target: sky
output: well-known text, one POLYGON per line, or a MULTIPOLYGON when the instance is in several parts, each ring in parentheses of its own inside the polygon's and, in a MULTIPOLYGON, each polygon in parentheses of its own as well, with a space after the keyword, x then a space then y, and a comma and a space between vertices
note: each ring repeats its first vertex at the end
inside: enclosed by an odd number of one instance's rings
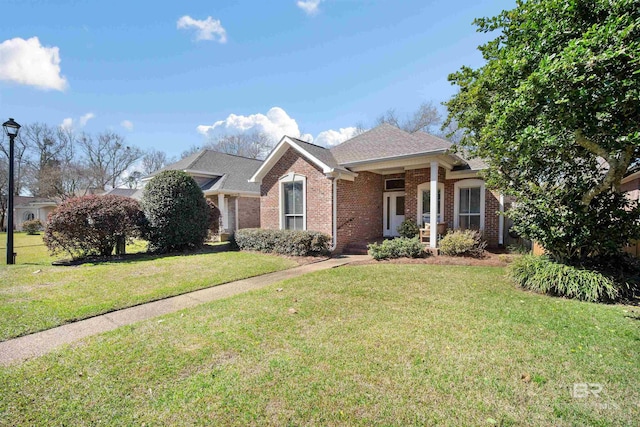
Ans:
POLYGON ((285 134, 301 137, 323 146, 332 146, 352 136, 356 125, 371 125, 377 117, 392 108, 401 116, 411 113, 424 101, 439 104, 456 93, 446 77, 464 65, 478 67, 484 63, 476 47, 493 37, 476 31, 473 18, 495 15, 514 6, 516 1, 484 0, 283 0, 261 1, 236 0, 180 1, 64 1, 2 0, 3 17, 0 29, 0 120, 11 117, 21 124, 40 122, 95 133, 111 129, 124 135, 129 143, 144 149, 157 149, 175 157, 192 146, 200 146, 213 136, 225 133, 263 131, 278 140, 285 134))

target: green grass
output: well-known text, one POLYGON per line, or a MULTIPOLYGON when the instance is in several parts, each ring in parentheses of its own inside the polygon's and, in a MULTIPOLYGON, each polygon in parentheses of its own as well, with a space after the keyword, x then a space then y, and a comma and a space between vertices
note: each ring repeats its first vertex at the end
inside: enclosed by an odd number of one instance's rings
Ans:
MULTIPOLYGON (((51 256, 43 242, 43 233, 36 235, 28 235, 22 232, 16 232, 14 235, 14 251, 16 254, 16 265, 47 265, 56 260, 70 257, 66 254, 62 254, 58 256, 51 256)), ((0 232, 0 265, 6 265, 6 258, 7 236, 7 232, 0 232)), ((147 245, 145 241, 139 240, 127 245, 126 251, 131 254, 141 252, 145 252, 147 245)))
POLYGON ((518 290, 507 282, 502 268, 404 265, 370 265, 327 270, 99 335, 73 347, 16 366, 0 369, 0 425, 419 425, 526 425, 530 426, 611 425, 636 425, 640 415, 640 315, 637 307, 602 305, 548 297, 518 290), (570 393, 576 383, 602 384, 600 397, 574 398, 570 393))
POLYGON ((83 264, 75 267, 51 266, 51 260, 41 248, 41 237, 16 234, 16 246, 21 245, 18 250, 31 248, 33 263, 0 267, 0 340, 4 340, 118 309, 244 278, 289 268, 295 265, 294 261, 269 255, 234 252, 208 253, 158 257, 147 256, 140 259, 92 264, 83 264))

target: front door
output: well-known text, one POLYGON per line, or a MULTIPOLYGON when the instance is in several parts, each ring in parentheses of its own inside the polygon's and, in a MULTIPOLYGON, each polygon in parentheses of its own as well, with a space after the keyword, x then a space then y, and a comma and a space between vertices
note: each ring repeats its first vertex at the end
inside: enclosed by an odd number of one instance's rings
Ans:
POLYGON ((383 235, 386 237, 395 237, 399 236, 397 229, 405 218, 405 192, 388 192, 384 193, 383 206, 383 235))

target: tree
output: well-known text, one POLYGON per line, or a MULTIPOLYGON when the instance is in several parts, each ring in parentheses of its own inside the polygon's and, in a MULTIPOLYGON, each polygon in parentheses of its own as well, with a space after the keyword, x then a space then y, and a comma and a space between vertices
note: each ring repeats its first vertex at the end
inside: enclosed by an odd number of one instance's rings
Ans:
POLYGON ((387 123, 397 127, 409 133, 414 133, 420 131, 431 133, 437 133, 438 128, 442 122, 442 117, 437 107, 431 102, 424 102, 419 106, 417 110, 403 119, 399 118, 394 108, 390 109, 385 113, 376 119, 375 124, 378 125, 387 123))
POLYGON ((165 166, 169 163, 166 153, 162 151, 151 149, 146 152, 142 157, 142 176, 147 176, 159 170, 165 166))
POLYGON ((210 213, 210 209, 200 188, 193 178, 183 171, 171 170, 161 172, 152 178, 145 187, 143 192, 142 205, 149 224, 148 238, 150 249, 157 252, 180 251, 200 247, 204 242, 208 233, 210 213))
POLYGON ((91 255, 109 256, 120 242, 124 243, 128 239, 141 236, 145 225, 144 215, 137 200, 126 197, 112 195, 102 196, 90 195, 81 197, 67 199, 50 215, 45 230, 44 241, 49 251, 55 254, 65 252, 75 258, 81 258, 91 255))
POLYGON ((124 137, 114 132, 108 131, 99 134, 94 138, 87 134, 82 134, 78 139, 79 145, 84 155, 87 166, 93 185, 98 188, 103 189, 108 186, 115 188, 120 184, 120 176, 142 156, 142 151, 135 147, 127 145, 125 143, 124 137))
POLYGON ((264 132, 257 132, 231 134, 223 135, 212 138, 204 147, 215 151, 256 159, 263 159, 269 152, 274 144, 273 140, 264 132))
MULTIPOLYGON (((29 158, 28 144, 21 131, 14 141, 14 195, 20 195, 27 186, 28 167, 30 159, 29 158)), ((9 151, 9 138, 5 136, 5 132, 0 132, 1 138, 0 149, 6 157, 8 165, 9 151)))
POLYGON ((620 192, 621 179, 640 154, 640 11, 636 0, 567 1, 535 0, 517 3, 517 7, 492 18, 477 19, 475 23, 481 32, 501 31, 495 39, 479 47, 487 64, 477 69, 466 67, 448 77, 460 89, 446 104, 449 110, 448 121, 456 120, 464 130, 462 144, 470 148, 474 154, 487 160, 490 166, 486 176, 489 185, 517 198, 517 207, 510 212, 516 224, 514 228, 525 237, 539 241, 555 260, 570 264, 586 264, 598 256, 616 255, 628 239, 640 236, 637 221, 640 215, 637 205, 628 201, 620 192))

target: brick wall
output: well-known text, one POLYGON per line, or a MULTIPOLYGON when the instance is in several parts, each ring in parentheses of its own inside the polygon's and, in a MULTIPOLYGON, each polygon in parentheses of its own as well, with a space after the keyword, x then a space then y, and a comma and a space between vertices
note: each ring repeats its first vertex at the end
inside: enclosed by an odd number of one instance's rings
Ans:
POLYGON ((260 198, 254 197, 238 197, 238 209, 239 221, 238 228, 256 228, 260 227, 260 198))
POLYGON ((331 236, 332 232, 332 183, 319 168, 309 162, 294 150, 290 148, 279 160, 263 179, 261 186, 260 213, 260 224, 263 229, 278 229, 280 221, 279 178, 291 172, 306 176, 306 193, 307 207, 306 218, 307 230, 323 232, 331 236))
MULTIPOLYGON (((485 188, 485 220, 484 237, 490 247, 497 247, 499 241, 498 237, 499 233, 499 194, 491 191, 485 188)), ((463 179, 445 180, 445 217, 450 229, 453 228, 454 220, 454 183, 463 179)))
POLYGON ((348 243, 353 242, 372 240, 382 236, 383 228, 383 199, 384 179, 388 177, 368 172, 360 172, 354 181, 339 180, 337 184, 337 217, 338 235, 336 252, 341 252, 348 243))

